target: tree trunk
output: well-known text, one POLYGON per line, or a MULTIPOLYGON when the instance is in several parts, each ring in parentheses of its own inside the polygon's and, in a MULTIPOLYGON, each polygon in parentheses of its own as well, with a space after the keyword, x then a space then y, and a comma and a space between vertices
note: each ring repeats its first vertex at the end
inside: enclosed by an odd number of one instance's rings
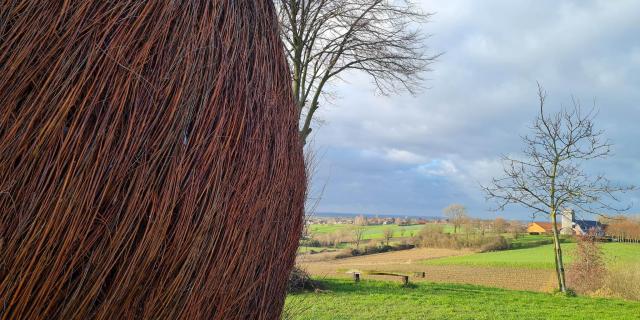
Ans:
POLYGON ((566 292, 566 287, 565 274, 560 243, 559 234, 557 226, 557 219, 556 214, 554 211, 551 216, 552 220, 552 225, 554 245, 556 274, 558 279, 558 287, 561 292, 566 292))

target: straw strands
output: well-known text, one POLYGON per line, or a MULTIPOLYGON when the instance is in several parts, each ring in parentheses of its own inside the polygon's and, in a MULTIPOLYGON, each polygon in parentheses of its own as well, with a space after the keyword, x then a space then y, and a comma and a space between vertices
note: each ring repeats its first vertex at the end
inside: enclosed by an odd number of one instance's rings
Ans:
POLYGON ((214 319, 277 318, 281 313, 288 274, 293 264, 302 225, 305 185, 304 165, 288 71, 272 2, 256 0, 196 0, 186 1, 96 0, 74 1, 0 0, 0 319, 214 319))

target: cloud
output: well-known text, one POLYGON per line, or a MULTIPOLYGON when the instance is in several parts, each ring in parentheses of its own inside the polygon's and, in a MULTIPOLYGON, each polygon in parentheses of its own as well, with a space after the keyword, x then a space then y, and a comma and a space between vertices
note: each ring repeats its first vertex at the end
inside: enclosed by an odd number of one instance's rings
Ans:
POLYGON ((385 156, 388 160, 403 163, 411 164, 420 163, 426 160, 424 157, 415 153, 405 150, 392 148, 386 151, 385 156))
MULTIPOLYGON (((432 53, 445 52, 427 76, 429 89, 416 96, 404 94, 389 96, 374 95, 369 77, 360 73, 349 73, 347 82, 334 83, 331 89, 338 96, 335 100, 323 102, 318 112, 322 125, 314 130, 315 145, 327 155, 321 158, 318 181, 326 181, 326 193, 318 209, 357 212, 436 214, 449 202, 463 202, 478 216, 491 214, 478 185, 500 174, 499 154, 518 154, 522 147, 520 136, 526 133, 537 112, 536 81, 541 81, 548 93, 547 107, 550 113, 569 103, 573 95, 588 105, 595 99, 600 111, 597 124, 615 144, 615 157, 587 165, 588 169, 605 173, 615 181, 640 184, 640 146, 637 141, 637 121, 640 117, 640 28, 640 1, 520 1, 422 0, 424 11, 436 12, 432 22, 424 26, 425 32, 434 35, 427 41, 432 53)), ((637 192, 624 199, 640 198, 637 192)), ((521 218, 529 216, 522 210, 521 218)))
POLYGON ((458 174, 458 170, 452 161, 436 159, 428 163, 418 166, 417 169, 418 172, 427 176, 435 176, 450 177, 458 174))

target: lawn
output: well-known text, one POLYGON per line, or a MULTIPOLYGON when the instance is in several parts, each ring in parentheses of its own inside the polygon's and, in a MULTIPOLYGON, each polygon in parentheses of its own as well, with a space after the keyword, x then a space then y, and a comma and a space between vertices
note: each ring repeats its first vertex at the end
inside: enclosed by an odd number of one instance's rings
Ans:
POLYGON ((351 280, 324 279, 326 293, 307 293, 290 295, 287 299, 285 318, 300 319, 520 319, 637 319, 640 312, 640 303, 620 300, 583 297, 568 297, 523 291, 515 291, 466 285, 419 283, 405 289, 397 282, 389 282, 365 280, 356 285, 351 280))
POLYGON ((332 233, 348 227, 352 225, 342 224, 312 224, 310 225, 309 226, 309 231, 312 235, 316 235, 332 233))
MULTIPOLYGON (((417 225, 399 226, 395 224, 389 225, 379 225, 363 226, 366 230, 363 236, 363 240, 382 239, 384 238, 384 231, 388 228, 393 229, 393 238, 408 237, 417 235, 424 226, 425 225, 417 225)), ((313 224, 309 226, 309 233, 312 235, 318 235, 332 233, 351 227, 354 225, 338 224, 313 224)), ((449 225, 444 225, 444 232, 453 232, 453 227, 449 225)))
MULTIPOLYGON (((449 257, 437 259, 426 260, 422 263, 429 265, 453 265, 476 266, 511 267, 516 267, 534 269, 554 269, 554 258, 553 245, 543 245, 536 247, 475 254, 464 256, 449 257)), ((605 260, 609 263, 619 263, 640 262, 640 245, 635 244, 617 243, 602 243, 601 247, 605 256, 605 260)), ((564 254, 565 262, 570 262, 572 258, 572 253, 576 245, 575 243, 564 243, 562 247, 564 254)))
MULTIPOLYGON (((503 234, 504 237, 508 239, 511 244, 511 247, 516 249, 534 247, 547 244, 553 244, 553 237, 546 235, 528 235, 530 234, 519 235, 516 239, 510 234, 503 234)), ((568 242, 568 239, 560 239, 564 242, 568 242)))

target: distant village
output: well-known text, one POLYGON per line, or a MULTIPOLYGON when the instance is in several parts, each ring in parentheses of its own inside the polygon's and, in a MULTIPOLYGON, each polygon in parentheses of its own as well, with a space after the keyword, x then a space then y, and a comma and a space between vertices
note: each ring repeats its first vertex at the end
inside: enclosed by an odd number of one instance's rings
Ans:
POLYGON ((389 225, 394 224, 402 226, 434 223, 440 223, 444 224, 448 223, 448 220, 444 218, 439 219, 437 218, 411 217, 407 216, 403 217, 382 217, 376 216, 370 217, 363 215, 357 215, 355 216, 336 216, 332 217, 322 216, 315 216, 307 219, 307 224, 342 224, 349 225, 347 224, 356 225, 389 225))
MULTIPOLYGON (((634 218, 620 217, 611 219, 593 220, 577 219, 573 210, 565 210, 560 215, 558 221, 558 232, 563 235, 585 235, 589 234, 597 237, 622 242, 640 242, 640 218, 634 218)), ((324 216, 320 215, 307 217, 306 225, 356 225, 360 226, 393 225, 401 226, 435 224, 447 224, 452 223, 449 219, 436 217, 414 217, 406 216, 402 217, 382 216, 359 215, 331 216, 324 216)), ((548 221, 534 221, 527 223, 515 221, 508 222, 520 232, 533 235, 552 234, 552 224, 548 221)), ((468 223, 474 220, 476 224, 487 224, 490 228, 496 223, 492 221, 466 218, 468 223)))

